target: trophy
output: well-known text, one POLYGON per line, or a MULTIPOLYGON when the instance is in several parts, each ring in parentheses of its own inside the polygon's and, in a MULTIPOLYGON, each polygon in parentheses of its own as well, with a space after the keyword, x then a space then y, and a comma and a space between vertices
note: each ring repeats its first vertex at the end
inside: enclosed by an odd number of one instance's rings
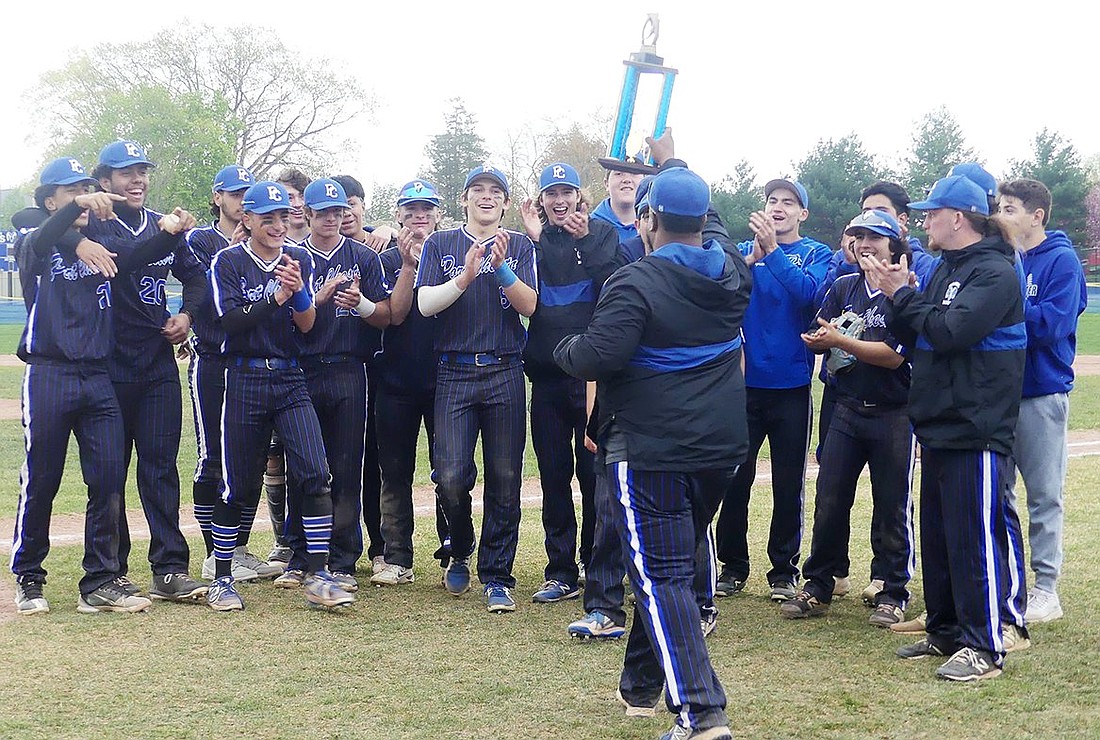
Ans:
POLYGON ((598 160, 604 169, 649 174, 657 172, 644 137, 659 138, 665 131, 673 87, 677 70, 664 66, 664 59, 656 54, 656 44, 659 34, 659 18, 657 14, 649 14, 643 28, 641 48, 624 61, 626 69, 608 155, 598 160), (652 111, 656 106, 651 129, 646 127, 647 111, 652 111), (639 97, 644 102, 639 106, 639 97))

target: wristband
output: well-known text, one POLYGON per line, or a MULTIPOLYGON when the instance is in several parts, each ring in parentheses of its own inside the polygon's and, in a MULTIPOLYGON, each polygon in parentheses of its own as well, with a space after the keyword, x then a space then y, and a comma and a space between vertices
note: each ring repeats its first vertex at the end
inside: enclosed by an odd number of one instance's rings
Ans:
POLYGON ((312 299, 306 290, 302 289, 294 293, 289 303, 292 310, 296 312, 304 312, 310 309, 313 305, 312 299))
POLYGON ((518 277, 506 262, 502 262, 500 266, 495 269, 494 273, 502 288, 507 289, 517 282, 518 277))
POLYGON ((368 318, 375 313, 377 306, 376 302, 370 301, 366 296, 362 295, 357 305, 356 310, 361 318, 368 318))

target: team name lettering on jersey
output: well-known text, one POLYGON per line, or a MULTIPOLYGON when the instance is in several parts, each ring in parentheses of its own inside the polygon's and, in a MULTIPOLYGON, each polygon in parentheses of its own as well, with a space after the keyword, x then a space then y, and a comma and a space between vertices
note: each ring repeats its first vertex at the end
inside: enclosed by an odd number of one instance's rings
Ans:
POLYGON ((51 257, 50 274, 51 283, 56 278, 60 278, 65 280, 74 281, 97 274, 97 272, 78 260, 71 264, 66 264, 61 256, 55 252, 51 257))
POLYGON ((342 265, 337 264, 329 266, 323 275, 317 275, 313 281, 313 287, 314 293, 318 292, 326 282, 337 277, 342 277, 348 281, 355 279, 361 279, 361 272, 358 265, 353 265, 347 270, 342 269, 342 265))
POLYGON ((274 277, 267 280, 266 284, 262 284, 253 286, 248 286, 243 276, 241 279, 241 289, 246 301, 253 303, 264 300, 275 293, 280 288, 280 281, 274 277))
POLYGON ((795 253, 788 253, 787 255, 790 262, 797 267, 801 268, 803 265, 803 258, 801 254, 795 253))

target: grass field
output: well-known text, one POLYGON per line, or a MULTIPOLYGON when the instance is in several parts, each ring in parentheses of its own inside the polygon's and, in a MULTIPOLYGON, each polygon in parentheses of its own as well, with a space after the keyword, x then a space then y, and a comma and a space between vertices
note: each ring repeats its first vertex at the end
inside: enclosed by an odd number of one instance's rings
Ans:
MULTIPOLYGON (((74 611, 81 549, 74 546, 54 548, 48 560, 51 615, 0 620, 0 737, 85 737, 89 736, 290 738, 297 737, 486 738, 654 738, 672 722, 663 711, 655 720, 626 719, 613 699, 624 645, 570 642, 564 627, 582 611, 579 601, 539 607, 528 602, 541 580, 544 557, 538 509, 525 509, 516 565, 518 612, 490 617, 476 591, 454 600, 439 587, 430 520, 417 521, 417 583, 400 589, 366 589, 348 613, 328 613, 306 610, 299 595, 261 584, 243 586, 246 612, 219 616, 198 605, 156 604, 148 614, 81 616, 74 611)), ((767 599, 765 543, 770 506, 766 490, 756 489, 750 538, 755 572, 745 593, 722 601, 718 630, 708 641, 713 663, 727 691, 733 732, 744 737, 1093 737, 1100 703, 1100 656, 1090 618, 1100 607, 1094 584, 1100 581, 1100 457, 1071 459, 1067 489, 1066 568, 1060 587, 1067 618, 1032 629, 1033 648, 1010 656, 1001 679, 965 687, 934 680, 935 661, 902 662, 891 655, 906 639, 871 628, 858 598, 841 599, 824 619, 800 622, 781 621, 767 599)), ((0 421, 0 499, 9 502, 4 518, 13 515, 23 448, 18 420, 0 421)), ((853 516, 853 586, 857 593, 867 578, 870 497, 862 490, 853 516)), ((1072 428, 1100 429, 1100 378, 1080 378, 1071 401, 1072 428)), ((83 498, 73 444, 56 512, 80 512, 83 498)), ((0 368, 0 398, 18 398, 20 368, 0 368)), ((181 477, 187 481, 194 457, 189 415, 180 456, 181 477)), ((1082 353, 1087 329, 1100 354, 1100 317, 1082 319, 1082 353)), ((130 566, 139 583, 145 578, 144 543, 137 543, 130 566)), ((15 345, 10 327, 0 327, 0 349, 15 345)), ((192 539, 192 571, 197 573, 201 540, 192 539)), ((255 551, 265 552, 271 540, 265 531, 256 537, 255 551)), ((922 608, 918 576, 910 614, 922 608)), ((812 505, 807 506, 806 532, 812 527, 812 505)))

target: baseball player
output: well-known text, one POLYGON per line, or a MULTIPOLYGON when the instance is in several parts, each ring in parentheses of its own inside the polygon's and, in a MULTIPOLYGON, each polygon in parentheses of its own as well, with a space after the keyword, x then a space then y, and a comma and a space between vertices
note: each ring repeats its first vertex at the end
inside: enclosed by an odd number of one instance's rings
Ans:
MULTIPOLYGON (((890 333, 885 324, 886 296, 869 288, 861 274, 848 274, 837 279, 830 287, 816 321, 818 328, 801 335, 805 344, 816 353, 824 353, 837 396, 834 414, 820 460, 811 553, 805 564, 806 583, 796 597, 779 606, 782 617, 799 618, 824 614, 835 592, 834 576, 846 558, 851 512, 858 480, 865 466, 870 469, 873 502, 872 531, 876 561, 884 584, 875 596, 875 608, 869 623, 883 628, 902 621, 909 596, 907 586, 915 567, 911 491, 915 445, 906 409, 910 376, 904 348, 890 333), (856 323, 861 329, 847 333, 838 328, 838 322, 856 323)), ((895 264, 912 254, 898 222, 886 213, 870 209, 853 219, 844 233, 854 238, 853 254, 895 264)))
MULTIPOLYGON (((359 353, 366 361, 368 384, 367 428, 364 443, 362 482, 362 512, 368 540, 367 553, 372 562, 372 575, 380 570, 384 563, 384 541, 381 530, 381 512, 380 505, 381 485, 375 403, 378 392, 378 374, 375 370, 375 357, 382 349, 382 331, 369 323, 362 323, 359 328, 359 353)), ((380 252, 389 246, 395 234, 389 227, 372 228, 364 223, 364 188, 356 178, 346 175, 338 175, 333 178, 345 189, 349 205, 340 228, 340 233, 347 238, 366 245, 375 252, 380 252)))
MULTIPOLYGON (((414 518, 412 485, 416 461, 419 432, 422 420, 426 431, 430 460, 435 461, 435 409, 437 361, 434 349, 438 322, 422 315, 413 301, 413 285, 425 241, 438 227, 442 202, 436 187, 424 180, 412 180, 399 190, 397 201, 397 219, 402 228, 397 240, 397 247, 381 251, 380 256, 387 283, 392 290, 389 300, 392 321, 383 334, 382 350, 376 357, 378 389, 375 403, 379 462, 381 470, 381 533, 385 543, 383 566, 371 576, 371 582, 378 585, 401 585, 413 582, 413 534, 414 518)), ((435 557, 449 558, 449 535, 442 502, 437 488, 436 507, 436 527, 441 546, 435 557)))
POLYGON ((602 285, 619 264, 617 232, 606 221, 589 219, 577 171, 565 162, 550 164, 541 172, 537 200, 528 199, 520 207, 525 229, 535 246, 540 281, 538 306, 528 325, 528 341, 523 353, 524 371, 531 381, 531 430, 543 495, 542 516, 548 562, 544 572, 545 582, 532 598, 535 603, 550 603, 578 597, 577 524, 573 501, 572 481, 574 469, 581 492, 583 521, 580 554, 582 564, 590 557, 594 519, 594 458, 584 445, 588 409, 585 382, 567 375, 553 362, 553 350, 563 337, 582 331, 587 325, 602 285))
POLYGON ((922 449, 921 532, 924 595, 928 613, 926 638, 898 650, 898 657, 951 656, 935 673, 943 679, 966 682, 999 676, 1005 651, 1004 631, 1026 638, 1022 610, 1003 596, 1010 591, 1013 539, 1008 521, 1015 513, 1006 502, 1013 480, 1011 453, 1019 405, 1027 342, 1022 299, 1011 247, 1002 238, 997 224, 990 220, 986 192, 965 177, 951 176, 938 180, 924 201, 909 204, 911 209, 927 211, 924 222, 931 247, 942 249, 942 261, 921 293, 911 288, 906 260, 894 267, 862 256, 861 263, 870 286, 883 292, 890 300, 887 324, 892 334, 914 349, 909 414, 922 449))
MULTIPOLYGON (((193 216, 179 208, 167 217, 145 207, 150 171, 154 166, 140 145, 132 141, 116 141, 102 148, 94 175, 103 191, 123 196, 114 209, 115 219, 101 220, 92 214, 83 230, 87 237, 119 255, 127 255, 139 245, 168 231, 176 240, 176 249, 163 259, 112 279, 114 347, 108 367, 122 414, 125 431, 124 459, 128 468, 132 450, 137 452, 137 489, 150 530, 149 560, 154 575, 149 594, 158 599, 181 600, 201 597, 207 586, 188 576, 189 548, 179 526, 180 489, 177 460, 182 424, 182 398, 173 345, 185 341, 205 276, 201 267, 192 260, 181 236, 196 223, 193 216), (166 302, 166 283, 169 271, 190 287, 179 314, 170 317, 166 302)), ((130 545, 124 505, 120 512, 120 566, 125 575, 130 545)))
MULTIPOLYGON (((222 348, 225 337, 216 315, 209 280, 202 280, 203 296, 194 309, 188 381, 196 433, 197 457, 193 484, 194 512, 207 550, 202 570, 204 578, 213 578, 215 569, 211 523, 221 477, 220 438, 220 417, 224 392, 225 365, 222 348)), ((185 239, 192 258, 207 271, 216 252, 244 238, 240 225, 244 191, 255 182, 249 170, 236 165, 227 165, 215 175, 212 186, 211 214, 217 219, 206 226, 188 231, 185 239)), ((237 582, 272 577, 281 570, 261 560, 250 552, 247 544, 256 510, 252 509, 243 516, 239 544, 233 558, 233 575, 237 582)))
POLYGON ((51 506, 60 486, 70 434, 75 434, 88 495, 83 566, 78 612, 139 611, 149 608, 151 600, 134 594, 120 578, 118 514, 125 484, 124 423, 107 368, 113 346, 111 277, 128 275, 132 270, 172 254, 177 235, 167 231, 124 253, 112 254, 75 231, 87 225, 89 209, 104 221, 114 216, 113 208, 125 199, 119 194, 87 192, 94 181, 77 160, 65 156, 46 165, 35 193, 36 206, 49 216, 38 229, 22 234, 14 244, 28 317, 17 352, 26 365, 22 389, 22 415, 27 457, 21 475, 10 566, 17 579, 15 602, 20 614, 46 613, 50 608, 43 591, 47 574, 43 564, 48 552, 51 506))
MULTIPOLYGON (((379 328, 389 322, 388 294, 377 253, 341 235, 340 228, 348 203, 342 186, 332 178, 315 179, 305 188, 304 200, 311 233, 302 245, 311 255, 314 265, 312 289, 315 296, 316 316, 313 328, 302 338, 301 361, 309 394, 320 423, 324 447, 331 472, 332 530, 328 566, 335 580, 348 592, 357 590, 356 564, 363 551, 361 520, 361 486, 367 403, 367 384, 359 332, 363 320, 379 328)), ((304 581, 307 550, 303 530, 301 490, 292 476, 288 490, 287 541, 294 553, 285 573, 278 580, 280 586, 290 586, 294 577, 304 581)))
POLYGON ((244 192, 242 222, 249 239, 216 253, 210 272, 215 307, 225 333, 226 385, 222 415, 223 487, 212 517, 217 575, 207 595, 208 603, 216 611, 240 610, 245 606, 235 587, 231 569, 243 507, 254 507, 260 499, 255 469, 269 443, 273 428, 285 442, 290 474, 301 485, 301 514, 307 553, 306 599, 311 604, 328 607, 348 605, 355 600, 326 571, 332 523, 332 502, 329 492, 329 475, 318 419, 311 402, 298 358, 301 335, 312 330, 316 317, 310 285, 314 267, 309 252, 286 241, 289 218, 289 194, 275 182, 258 182, 244 192))
POLYGON ((755 239, 737 245, 753 269, 753 289, 745 324, 745 356, 750 450, 748 462, 741 466, 725 499, 717 526, 718 557, 724 565, 715 589, 719 596, 729 596, 743 589, 749 574, 748 529, 749 498, 756 471, 756 459, 765 438, 769 440, 772 461, 782 461, 772 467, 773 507, 767 552, 772 566, 767 574, 771 600, 782 601, 795 597, 802 532, 805 471, 811 420, 810 382, 815 361, 799 336, 811 323, 816 312, 815 297, 832 252, 826 245, 799 234, 801 225, 809 216, 809 198, 802 184, 788 179, 775 179, 765 185, 766 208, 749 216, 755 239))
POLYGON ((1029 517, 1029 537, 1034 584, 1028 595, 1025 618, 1028 625, 1060 619, 1063 613, 1056 587, 1062 563, 1063 496, 1067 459, 1066 441, 1070 390, 1073 386, 1077 319, 1087 306, 1087 293, 1082 266, 1068 237, 1062 231, 1046 231, 1052 204, 1050 190, 1038 180, 1020 179, 1000 184, 999 217, 1012 225, 1019 235, 1018 241, 1025 273, 1024 316, 1028 339, 1021 405, 1012 454, 1025 484, 1029 517))
POLYGON ((744 260, 715 241, 703 242, 702 232, 711 197, 707 184, 688 169, 675 167, 655 176, 648 193, 653 254, 620 269, 608 280, 586 333, 565 338, 555 351, 555 359, 570 375, 597 381, 601 400, 598 442, 604 451, 611 489, 619 504, 618 525, 629 550, 630 575, 637 601, 617 697, 629 710, 652 709, 664 689, 668 709, 678 717, 665 737, 731 738, 725 711, 726 697, 709 659, 702 631, 693 627, 698 615, 693 588, 695 554, 737 466, 747 451, 740 329, 749 295, 750 275, 744 260))
POLYGON ((470 494, 477 477, 473 456, 479 432, 482 438, 485 477, 484 514, 477 567, 490 613, 515 611, 513 570, 520 517, 519 497, 526 432, 525 390, 521 357, 527 335, 519 318, 535 312, 537 277, 533 245, 526 235, 504 230, 499 226, 509 203, 509 187, 503 172, 484 164, 468 172, 460 202, 467 214, 460 228, 432 233, 425 241, 416 279, 417 303, 422 315, 438 317, 435 350, 440 353, 435 410, 436 440, 436 473, 450 528, 453 559, 444 574, 444 587, 456 597, 470 588, 469 559, 475 548, 470 494))

